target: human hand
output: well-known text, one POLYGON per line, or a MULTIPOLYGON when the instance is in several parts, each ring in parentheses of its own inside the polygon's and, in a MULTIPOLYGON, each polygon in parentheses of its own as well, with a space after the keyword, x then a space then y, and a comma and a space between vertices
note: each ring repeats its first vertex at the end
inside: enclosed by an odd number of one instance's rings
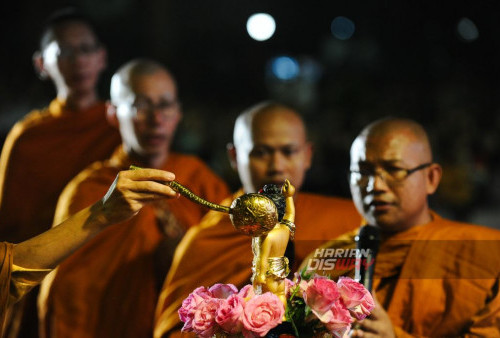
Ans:
POLYGON ((176 198, 180 195, 165 183, 175 180, 175 176, 173 173, 156 169, 137 169, 120 171, 108 191, 101 201, 100 209, 107 225, 124 221, 136 215, 144 205, 166 198, 176 198))
POLYGON ((391 338, 395 337, 394 329, 391 321, 388 314, 382 307, 376 297, 375 291, 372 293, 375 303, 375 307, 371 313, 368 317, 361 321, 356 323, 358 328, 352 330, 349 337, 356 337, 373 338, 378 337, 391 338))
POLYGON ((283 193, 285 197, 293 197, 293 196, 295 193, 295 187, 290 183, 288 179, 285 179, 285 182, 282 188, 282 193, 283 193))

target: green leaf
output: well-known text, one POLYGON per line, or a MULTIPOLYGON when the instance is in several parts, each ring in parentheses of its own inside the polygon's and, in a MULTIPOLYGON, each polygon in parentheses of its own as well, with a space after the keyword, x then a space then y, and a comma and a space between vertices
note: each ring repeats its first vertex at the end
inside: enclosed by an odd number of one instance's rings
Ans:
POLYGON ((304 310, 305 314, 305 317, 309 316, 312 312, 311 308, 310 307, 306 305, 305 308, 305 312, 304 310))
POLYGON ((313 275, 313 272, 308 273, 306 268, 305 268, 300 271, 300 276, 302 280, 306 280, 306 281, 310 280, 313 275))

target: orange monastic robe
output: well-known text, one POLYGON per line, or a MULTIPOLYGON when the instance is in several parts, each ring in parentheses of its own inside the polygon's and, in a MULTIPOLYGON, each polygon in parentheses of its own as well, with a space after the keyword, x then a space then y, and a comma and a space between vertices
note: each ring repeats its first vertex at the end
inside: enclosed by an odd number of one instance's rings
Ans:
MULTIPOLYGON (((154 337, 160 337, 179 327, 180 321, 177 311, 183 301, 197 286, 204 286, 208 287, 216 283, 231 283, 239 287, 250 283, 252 259, 251 237, 240 234, 234 228, 227 214, 211 211, 205 217, 200 225, 191 229, 182 240, 177 249, 172 266, 168 274, 162 290, 156 312, 155 328, 154 337)), ((305 193, 298 193, 295 198, 296 217, 295 250, 295 262, 301 262, 307 254, 327 240, 335 237, 344 232, 358 227, 360 223, 360 217, 351 201, 338 198, 328 197, 305 193)), ((233 199, 241 195, 241 190, 237 194, 225 200, 223 204, 229 205, 233 199)))
POLYGON ((2 331, 6 312, 9 302, 10 289, 12 266, 12 249, 13 247, 11 243, 0 242, 0 334, 2 331))
POLYGON ((67 183, 82 170, 94 161, 107 159, 121 142, 118 131, 107 123, 104 103, 100 102, 88 110, 76 112, 68 110, 62 101, 54 99, 46 109, 32 112, 14 126, 6 138, 0 159, 0 239, 16 243, 26 240, 50 228, 52 223, 58 197, 67 183))
POLYGON ((3 326, 8 307, 20 299, 43 279, 47 273, 51 271, 50 269, 27 269, 13 264, 14 248, 13 244, 5 242, 0 242, 0 336, 3 331, 3 326))
MULTIPOLYGON (((500 337, 500 293, 499 289, 500 265, 500 232, 493 229, 447 220, 432 212, 433 219, 430 223, 412 228, 404 232, 395 235, 382 242, 376 259, 373 286, 380 303, 388 313, 398 337, 448 337, 469 336, 500 337)), ((322 248, 355 248, 354 237, 358 231, 352 231, 326 244, 322 248)), ((318 273, 334 276, 337 271, 323 270, 318 273)), ((353 270, 345 271, 342 274, 353 276, 353 270)), ((306 260, 302 266, 308 266, 306 260)))
MULTIPOLYGON (((168 231, 184 230, 200 221, 207 210, 181 196, 179 199, 165 201, 155 206, 146 206, 133 218, 127 222, 109 227, 76 252, 68 259, 49 277, 44 282, 39 300, 41 321, 47 337, 148 337, 152 336, 155 305, 158 299, 159 287, 167 272, 158 277, 157 250, 168 231), (163 219, 161 226, 158 220, 159 216, 163 219), (157 278, 161 279, 159 285, 157 278)), ((109 161, 95 163, 76 177, 67 187, 61 196, 56 214, 55 223, 102 198, 120 170, 127 169, 132 163, 120 147, 109 161)), ((177 180, 204 198, 213 201, 222 200, 223 196, 227 196, 228 190, 224 182, 196 157, 171 153, 162 169, 174 172, 177 180)))

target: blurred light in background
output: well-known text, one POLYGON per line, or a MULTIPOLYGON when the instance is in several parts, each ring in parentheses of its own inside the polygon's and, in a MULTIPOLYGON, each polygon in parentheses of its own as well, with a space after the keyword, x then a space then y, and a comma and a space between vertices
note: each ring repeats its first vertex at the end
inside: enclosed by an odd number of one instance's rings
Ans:
POLYGON ((464 41, 469 42, 475 41, 479 36, 478 28, 477 27, 473 21, 468 18, 463 17, 465 18, 460 19, 457 25, 457 31, 459 35, 464 41))
POLYGON ((265 79, 269 97, 274 100, 290 105, 298 109, 304 114, 308 114, 315 111, 319 100, 318 81, 321 77, 322 73, 322 66, 314 57, 306 55, 293 56, 289 55, 278 55, 268 60, 265 70, 265 79))
POLYGON ((300 66, 300 73, 301 77, 310 82, 318 82, 322 75, 323 69, 322 65, 312 57, 302 57, 299 62, 300 66))
POLYGON ((287 56, 280 56, 271 60, 271 70, 273 75, 277 78, 281 80, 290 80, 295 78, 299 75, 300 67, 298 61, 294 58, 287 56))
POLYGON ((335 18, 334 18, 331 24, 331 31, 334 37, 335 37, 341 40, 347 40, 352 37, 355 31, 355 24, 349 19, 343 16, 339 16, 335 18))
POLYGON ((246 23, 247 31, 251 38, 258 41, 263 41, 267 40, 272 37, 275 31, 276 26, 274 18, 270 15, 266 13, 258 13, 250 16, 246 23))

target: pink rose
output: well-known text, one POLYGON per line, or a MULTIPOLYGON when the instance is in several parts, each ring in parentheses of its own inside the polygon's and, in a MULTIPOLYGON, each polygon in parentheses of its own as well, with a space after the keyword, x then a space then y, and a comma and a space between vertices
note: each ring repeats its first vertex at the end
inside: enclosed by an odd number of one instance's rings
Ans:
POLYGON ((251 284, 247 284, 239 291, 238 295, 244 299, 250 299, 254 297, 255 295, 255 293, 252 285, 251 284))
POLYGON ((341 295, 343 301, 346 306, 354 315, 358 320, 362 320, 371 313, 375 306, 373 298, 369 291, 360 283, 355 281, 348 277, 340 277, 337 285, 341 295))
MULTIPOLYGON (((245 306, 243 317, 243 325, 246 330, 250 331, 254 334, 261 337, 265 336, 269 330, 273 328, 282 322, 282 318, 285 312, 283 303, 281 301, 277 296, 269 292, 267 292, 261 295, 258 295, 248 301, 245 306)), ((244 332, 245 336, 249 336, 248 333, 244 332)))
POLYGON ((192 331, 200 337, 212 337, 215 332, 216 328, 216 322, 215 320, 217 311, 219 304, 219 300, 214 298, 210 298, 204 300, 196 309, 192 321, 192 331))
POLYGON ((307 288, 303 293, 304 301, 319 318, 322 314, 330 309, 335 301, 339 299, 340 295, 337 286, 335 282, 327 278, 318 276, 310 280, 307 284, 307 288))
POLYGON ((192 292, 182 303, 181 307, 178 311, 179 316, 181 320, 184 324, 182 331, 187 332, 192 331, 192 321, 195 312, 199 305, 206 299, 212 298, 210 292, 204 287, 199 287, 192 292))
POLYGON ((231 295, 238 293, 238 289, 232 284, 225 284, 217 283, 212 286, 208 291, 211 293, 214 298, 225 299, 226 299, 231 295))
POLYGON ((241 332, 242 325, 242 317, 244 309, 245 303, 243 298, 237 294, 233 294, 226 299, 220 301, 215 320, 218 325, 229 334, 235 334, 241 332))
POLYGON ((350 330, 353 320, 351 316, 349 311, 343 303, 341 299, 337 299, 329 311, 327 312, 328 316, 327 317, 325 313, 324 319, 328 319, 326 320, 325 325, 330 332, 334 337, 343 337, 348 330, 350 330))
POLYGON ((212 296, 211 292, 205 287, 197 287, 192 293, 192 294, 196 294, 204 298, 211 298, 212 296))

